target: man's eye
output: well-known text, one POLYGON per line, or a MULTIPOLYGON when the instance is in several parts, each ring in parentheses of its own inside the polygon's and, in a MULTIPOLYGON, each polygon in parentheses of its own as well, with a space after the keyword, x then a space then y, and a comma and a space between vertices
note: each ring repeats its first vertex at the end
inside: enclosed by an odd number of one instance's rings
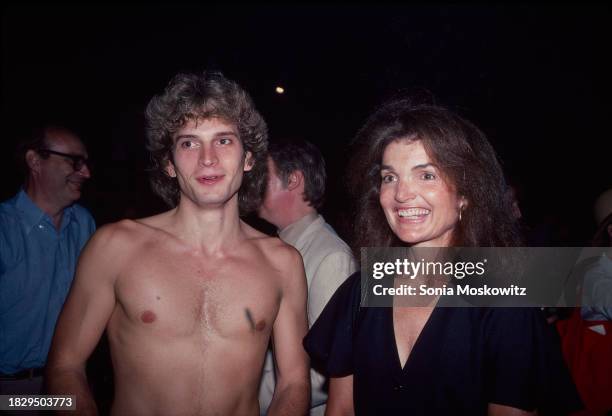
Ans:
POLYGON ((187 140, 180 143, 180 147, 184 149, 191 149, 196 147, 198 145, 194 142, 189 140, 187 140))
POLYGON ((231 144, 232 142, 231 138, 220 138, 219 140, 219 144, 224 145, 231 144))

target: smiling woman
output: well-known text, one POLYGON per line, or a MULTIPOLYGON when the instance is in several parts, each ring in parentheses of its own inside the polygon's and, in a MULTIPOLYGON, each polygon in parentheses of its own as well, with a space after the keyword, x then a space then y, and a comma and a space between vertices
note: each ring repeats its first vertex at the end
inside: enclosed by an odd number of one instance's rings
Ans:
MULTIPOLYGON (((303 342, 314 367, 331 377, 327 415, 499 415, 566 414, 580 407, 580 401, 562 359, 556 336, 537 308, 508 308, 446 307, 436 298, 425 306, 400 307, 401 293, 395 293, 392 307, 361 307, 361 273, 355 273, 337 290, 303 342)), ((352 172, 366 174, 355 176, 353 189, 357 202, 355 252, 359 254, 359 247, 383 247, 516 246, 520 240, 503 173, 492 147, 477 127, 446 109, 402 100, 389 103, 373 114, 358 134, 352 172)), ((438 297, 451 287, 442 286, 434 295, 438 297)), ((393 289, 402 289, 397 278, 393 289)))
POLYGON ((412 141, 405 139, 400 139, 389 144, 383 154, 381 170, 380 203, 392 232, 401 240, 416 246, 444 247, 450 245, 454 228, 459 219, 459 214, 467 205, 465 198, 457 196, 456 191, 444 179, 435 164, 432 163, 420 141, 412 141))
MULTIPOLYGON (((365 176, 353 175, 350 186, 358 212, 355 227, 354 247, 403 245, 400 237, 393 230, 394 223, 389 221, 389 211, 385 208, 390 202, 390 190, 398 190, 397 198, 409 198, 396 203, 395 209, 403 208, 401 214, 404 219, 415 214, 417 208, 428 210, 432 214, 430 220, 439 219, 442 211, 458 220, 452 234, 452 246, 520 246, 522 241, 515 218, 508 214, 512 209, 512 200, 506 196, 508 188, 495 151, 481 130, 470 122, 443 108, 426 105, 414 105, 408 100, 399 100, 388 103, 373 114, 359 131, 355 140, 351 172, 365 172, 365 176), (434 210, 425 200, 425 188, 439 196, 441 191, 448 198, 457 198, 454 202, 447 200, 454 208, 434 210), (401 177, 388 168, 401 169, 405 168, 413 175, 401 177), (410 195, 418 182, 420 195, 410 195), (413 209, 407 217, 406 207, 413 209), (389 166, 391 161, 397 166, 389 166)), ((427 211, 420 211, 421 216, 427 211)))

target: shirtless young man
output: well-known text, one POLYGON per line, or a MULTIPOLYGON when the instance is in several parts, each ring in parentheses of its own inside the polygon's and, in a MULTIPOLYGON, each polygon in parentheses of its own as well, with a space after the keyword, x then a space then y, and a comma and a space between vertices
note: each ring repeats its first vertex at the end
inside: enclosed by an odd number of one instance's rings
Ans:
POLYGON ((79 414, 96 414, 96 408, 87 384, 84 365, 106 327, 110 344, 115 377, 114 415, 258 415, 258 385, 271 333, 278 366, 277 384, 269 414, 305 414, 309 395, 309 366, 301 342, 307 330, 306 309, 306 285, 301 257, 297 251, 279 240, 263 235, 240 220, 238 212, 256 208, 261 194, 259 185, 265 180, 267 135, 265 123, 244 90, 218 73, 176 75, 162 95, 153 98, 146 109, 148 145, 154 163, 153 188, 175 208, 163 214, 135 221, 126 220, 103 227, 92 237, 81 257, 73 287, 57 326, 48 366, 49 387, 52 394, 75 394, 79 414))

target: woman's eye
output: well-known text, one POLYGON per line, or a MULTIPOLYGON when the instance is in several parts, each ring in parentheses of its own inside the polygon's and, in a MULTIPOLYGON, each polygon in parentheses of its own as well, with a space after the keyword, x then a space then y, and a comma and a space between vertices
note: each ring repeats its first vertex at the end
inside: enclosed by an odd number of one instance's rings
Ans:
POLYGON ((382 176, 382 182, 385 183, 389 183, 393 181, 394 181, 394 176, 389 174, 382 176))
POLYGON ((427 172, 425 172, 422 174, 422 178, 425 180, 432 180, 436 179, 436 178, 435 174, 427 172))

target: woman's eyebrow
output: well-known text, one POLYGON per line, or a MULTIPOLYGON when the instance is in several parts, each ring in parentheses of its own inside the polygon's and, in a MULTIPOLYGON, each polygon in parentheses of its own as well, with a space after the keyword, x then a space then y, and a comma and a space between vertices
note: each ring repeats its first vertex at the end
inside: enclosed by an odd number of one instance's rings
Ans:
MULTIPOLYGON (((437 167, 435 164, 431 163, 425 163, 423 164, 418 164, 411 168, 411 170, 415 170, 422 169, 430 167, 437 168, 437 167)), ((394 168, 390 165, 383 165, 385 164, 381 165, 381 170, 394 170, 394 168)))
POLYGON ((422 169, 430 167, 436 168, 436 165, 432 163, 427 163, 423 164, 416 165, 410 170, 415 170, 422 169))

